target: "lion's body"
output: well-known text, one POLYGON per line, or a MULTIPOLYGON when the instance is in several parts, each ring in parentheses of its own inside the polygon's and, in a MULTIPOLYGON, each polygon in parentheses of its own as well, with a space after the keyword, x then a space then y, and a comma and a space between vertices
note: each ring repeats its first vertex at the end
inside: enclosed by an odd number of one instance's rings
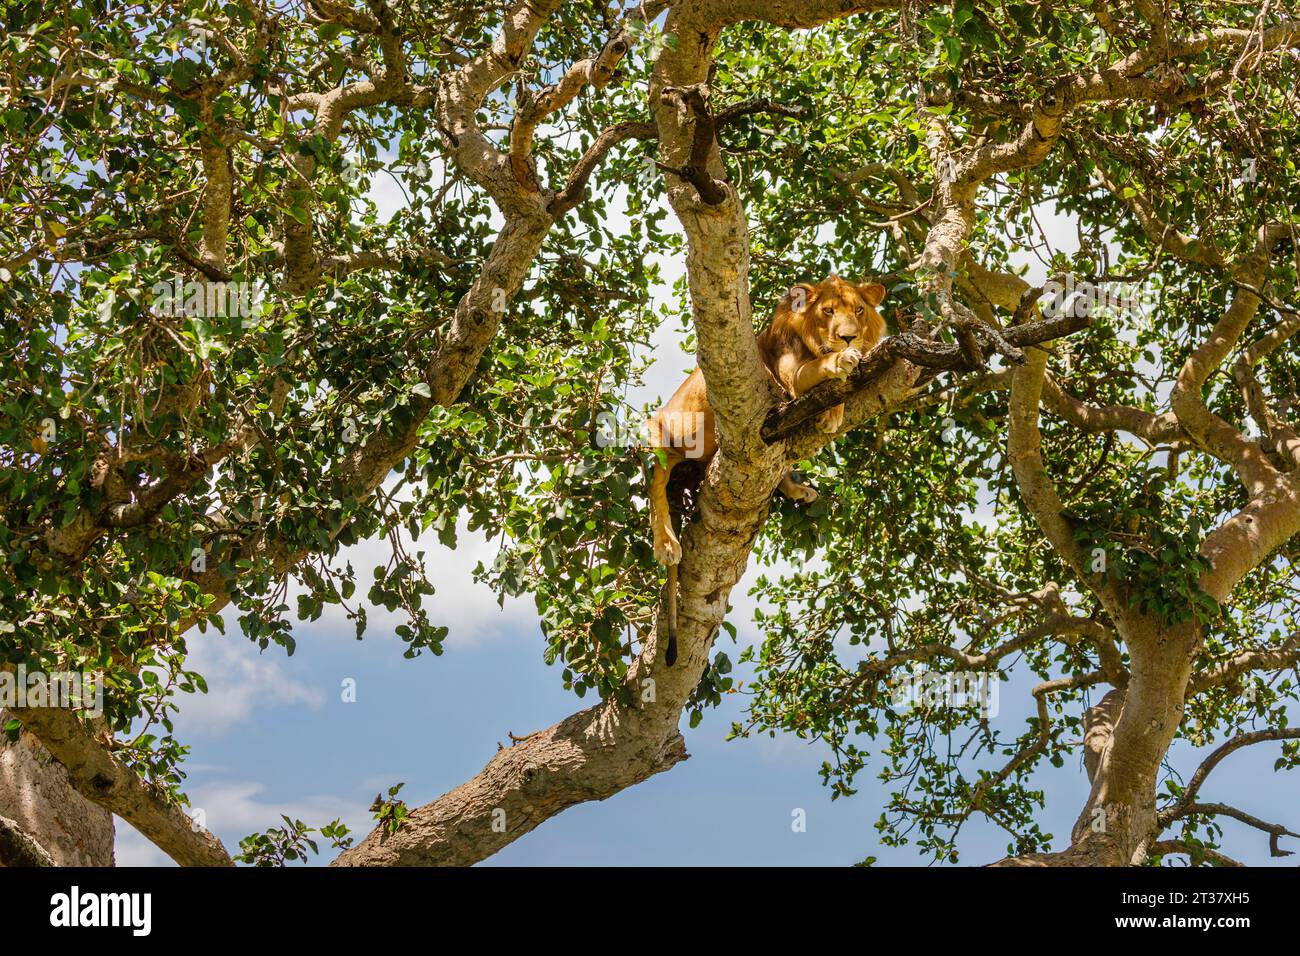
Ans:
MULTIPOLYGON (((800 283, 781 299, 767 328, 756 337, 764 364, 789 397, 796 398, 826 380, 845 377, 885 334, 885 324, 875 307, 884 299, 885 287, 872 283, 854 284, 832 275, 816 286, 800 283)), ((706 463, 718 449, 715 417, 707 397, 707 386, 701 370, 696 368, 651 420, 649 429, 652 448, 663 451, 664 461, 655 465, 649 494, 655 556, 670 568, 668 584, 669 666, 675 658, 675 567, 681 558, 681 546, 672 528, 666 492, 672 468, 689 458, 706 463)), ((815 501, 816 491, 795 482, 788 471, 779 484, 781 492, 797 500, 815 501)), ((840 429, 843 419, 843 405, 826 410, 818 420, 821 427, 832 434, 840 429)))

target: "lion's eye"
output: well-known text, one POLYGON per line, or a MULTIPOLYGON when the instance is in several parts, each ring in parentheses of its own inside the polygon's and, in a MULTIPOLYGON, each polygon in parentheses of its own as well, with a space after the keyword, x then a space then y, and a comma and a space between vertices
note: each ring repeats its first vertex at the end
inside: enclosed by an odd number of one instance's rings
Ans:
POLYGON ((829 306, 826 306, 822 308, 823 314, 830 316, 833 312, 833 308, 829 306))
POLYGON ((860 316, 861 315, 862 315, 864 311, 863 307, 857 307, 856 310, 856 314, 860 316))

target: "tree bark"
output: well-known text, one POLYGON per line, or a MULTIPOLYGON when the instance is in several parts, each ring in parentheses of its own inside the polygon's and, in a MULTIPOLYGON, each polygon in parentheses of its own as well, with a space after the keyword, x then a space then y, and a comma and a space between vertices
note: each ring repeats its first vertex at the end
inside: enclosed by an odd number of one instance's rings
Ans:
POLYGON ((1072 848, 1079 862, 1131 865, 1144 861, 1159 832, 1156 811, 1156 792, 1160 768, 1183 717, 1185 694, 1190 679, 1192 662, 1201 645, 1201 628, 1193 622, 1168 629, 1146 620, 1123 636, 1130 652, 1130 679, 1109 739, 1100 748, 1090 796, 1072 831, 1072 848))
POLYGON ((624 709, 604 702, 499 751, 480 774, 434 802, 416 810, 395 834, 380 829, 334 861, 339 866, 467 866, 482 860, 570 806, 592 800, 603 800, 688 758, 683 738, 662 712, 624 709))
MULTIPOLYGON (((23 733, 15 744, 0 737, 0 817, 8 818, 32 841, 48 854, 56 866, 114 866, 114 819, 112 814, 85 799, 70 784, 67 771, 47 753, 32 735, 23 733)), ((9 718, 8 712, 0 712, 0 724, 9 718)))
POLYGON ((1183 717, 1185 696, 1193 661, 1201 645, 1202 629, 1194 622, 1167 628, 1145 619, 1136 627, 1126 627, 1123 636, 1130 650, 1131 674, 1127 689, 1112 691, 1088 712, 1085 730, 1085 767, 1093 781, 1090 795, 1072 830, 1070 846, 1061 852, 1032 854, 1001 860, 995 866, 1139 866, 1151 853, 1161 830, 1155 807, 1160 768, 1183 717))

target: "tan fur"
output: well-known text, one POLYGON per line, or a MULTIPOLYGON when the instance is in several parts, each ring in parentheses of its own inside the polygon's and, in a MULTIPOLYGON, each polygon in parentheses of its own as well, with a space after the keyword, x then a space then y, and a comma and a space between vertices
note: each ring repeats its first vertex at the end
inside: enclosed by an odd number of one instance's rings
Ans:
MULTIPOLYGON (((884 298, 885 287, 874 283, 855 284, 832 275, 817 285, 799 283, 781 299, 767 328, 757 338, 765 366, 792 399, 828 380, 847 376, 871 348, 884 337, 885 325, 876 308, 884 298)), ((717 451, 714 413, 708 403, 704 376, 697 368, 650 421, 651 447, 664 451, 665 463, 655 465, 649 492, 655 556, 670 568, 668 584, 670 642, 668 664, 675 659, 676 564, 681 560, 681 546, 671 526, 666 490, 673 467, 690 457, 707 462, 717 451)), ((810 502, 818 497, 812 488, 796 483, 789 472, 782 478, 779 489, 790 498, 810 502)), ((842 404, 821 413, 818 425, 830 434, 840 430, 844 411, 842 404)))

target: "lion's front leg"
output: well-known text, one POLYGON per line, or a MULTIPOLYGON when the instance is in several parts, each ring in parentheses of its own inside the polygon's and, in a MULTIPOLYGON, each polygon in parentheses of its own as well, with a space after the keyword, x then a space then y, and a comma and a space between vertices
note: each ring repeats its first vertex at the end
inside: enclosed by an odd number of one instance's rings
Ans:
POLYGON ((817 359, 809 360, 799 367, 794 379, 796 397, 806 392, 825 381, 846 378, 861 362, 862 354, 858 349, 850 347, 841 351, 832 353, 817 359))

